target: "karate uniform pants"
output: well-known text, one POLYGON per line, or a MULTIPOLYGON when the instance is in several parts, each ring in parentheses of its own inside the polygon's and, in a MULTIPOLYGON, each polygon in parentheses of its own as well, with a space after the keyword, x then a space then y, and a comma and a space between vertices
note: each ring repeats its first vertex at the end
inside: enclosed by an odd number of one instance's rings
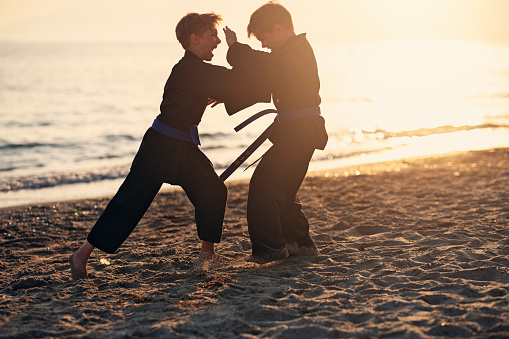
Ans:
POLYGON ((264 154, 254 173, 250 182, 247 210, 247 214, 249 235, 252 243, 252 255, 261 257, 283 251, 288 243, 294 243, 299 246, 315 246, 309 235, 309 224, 298 198, 297 193, 306 175, 311 158, 314 152, 314 148, 292 144, 275 144, 264 154))
POLYGON ((199 239, 215 243, 220 243, 227 195, 227 190, 225 185, 215 172, 211 163, 195 144, 171 138, 161 134, 150 128, 145 135, 131 167, 130 171, 125 180, 102 214, 99 218, 87 237, 89 243, 107 253, 114 253, 129 236, 144 215, 163 183, 168 183, 181 186, 195 208, 195 217, 199 239))

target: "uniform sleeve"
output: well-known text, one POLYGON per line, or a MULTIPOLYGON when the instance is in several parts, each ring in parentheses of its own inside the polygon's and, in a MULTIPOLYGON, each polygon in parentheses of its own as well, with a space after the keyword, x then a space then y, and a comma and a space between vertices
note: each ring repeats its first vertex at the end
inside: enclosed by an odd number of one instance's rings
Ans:
POLYGON ((234 95, 229 101, 225 101, 225 106, 229 116, 258 102, 271 102, 272 77, 271 54, 265 52, 253 50, 250 46, 236 42, 230 47, 227 56, 227 60, 233 68, 230 85, 231 91, 234 95))
POLYGON ((206 95, 210 98, 222 101, 228 100, 231 95, 230 91, 230 84, 232 77, 232 70, 225 67, 211 64, 207 63, 202 63, 202 67, 200 77, 200 86, 206 95))
POLYGON ((203 63, 204 69, 201 71, 206 74, 202 79, 200 86, 206 95, 211 98, 224 102, 227 113, 231 115, 258 102, 270 102, 271 98, 270 91, 266 90, 261 91, 254 88, 252 82, 249 81, 249 76, 244 75, 243 71, 236 69, 229 69, 225 67, 203 63))

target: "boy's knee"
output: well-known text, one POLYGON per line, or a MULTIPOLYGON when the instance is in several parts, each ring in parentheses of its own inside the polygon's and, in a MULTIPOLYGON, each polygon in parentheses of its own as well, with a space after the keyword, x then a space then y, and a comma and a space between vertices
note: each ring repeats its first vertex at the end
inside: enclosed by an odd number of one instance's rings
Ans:
POLYGON ((227 186, 222 182, 220 187, 221 187, 220 191, 222 196, 223 196, 225 200, 226 199, 228 192, 227 186))
POLYGON ((251 200, 255 199, 259 199, 266 200, 266 199, 279 201, 283 200, 284 196, 282 190, 276 182, 272 182, 261 180, 254 180, 256 181, 251 181, 249 189, 248 198, 251 200))
POLYGON ((228 190, 226 185, 225 184, 222 180, 220 180, 217 182, 216 193, 216 198, 222 201, 222 200, 226 201, 227 197, 228 190))

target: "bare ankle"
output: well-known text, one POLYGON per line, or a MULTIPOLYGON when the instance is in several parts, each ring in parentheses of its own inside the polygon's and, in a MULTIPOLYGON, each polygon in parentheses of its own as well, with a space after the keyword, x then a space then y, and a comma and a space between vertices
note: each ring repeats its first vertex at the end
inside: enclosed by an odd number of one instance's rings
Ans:
POLYGON ((88 277, 87 269, 86 265, 87 261, 81 261, 76 258, 76 256, 77 252, 74 253, 70 255, 69 260, 68 259, 70 265, 72 278, 74 280, 84 279, 88 277))
POLYGON ((71 272, 73 280, 84 279, 88 277, 87 269, 87 263, 90 256, 95 247, 85 240, 84 244, 75 252, 71 254, 69 258, 69 262, 71 267, 71 272))
POLYGON ((214 254, 214 243, 206 241, 202 241, 202 246, 200 251, 200 255, 210 255, 214 254))

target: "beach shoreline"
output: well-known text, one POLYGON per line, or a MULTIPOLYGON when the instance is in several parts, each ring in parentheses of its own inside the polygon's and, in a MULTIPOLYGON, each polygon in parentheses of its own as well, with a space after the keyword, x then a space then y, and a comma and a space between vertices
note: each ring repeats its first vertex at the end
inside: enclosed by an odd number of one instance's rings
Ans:
MULTIPOLYGON (((356 172, 358 168, 362 169, 371 168, 378 168, 383 171, 383 167, 400 166, 407 159, 417 159, 421 158, 451 156, 472 151, 507 148, 506 143, 495 146, 480 143, 476 148, 459 146, 457 141, 444 149, 442 153, 437 153, 436 147, 426 147, 422 148, 410 146, 371 153, 367 155, 363 153, 356 156, 325 160, 311 161, 307 176, 314 176, 318 173, 341 173, 349 172, 348 176, 356 172)), ((4 192, 0 192, 0 209, 6 208, 57 202, 104 198, 112 198, 126 177, 121 176, 113 179, 94 180, 65 184, 57 184, 35 189, 23 189, 4 192)), ((256 166, 238 168, 227 180, 227 185, 231 183, 248 182, 251 177, 256 166)), ((180 187, 167 184, 163 184, 160 193, 180 189, 180 187)), ((224 169, 215 169, 219 176, 224 169)), ((54 173, 55 176, 61 176, 61 173, 54 173)), ((126 164, 125 168, 126 174, 128 166, 126 164)))
POLYGON ((0 338, 31 337, 98 337, 107 338, 148 336, 171 338, 205 337, 240 338, 271 337, 284 338, 321 337, 412 337, 419 338, 452 337, 497 338, 509 336, 509 148, 494 149, 423 156, 309 172, 298 194, 310 223, 310 233, 322 254, 317 257, 295 257, 262 266, 244 261, 251 251, 246 222, 247 179, 227 182, 229 193, 222 240, 217 252, 231 258, 229 263, 208 267, 196 267, 195 262, 199 249, 192 206, 181 189, 160 192, 138 226, 117 253, 110 255, 95 250, 89 264, 90 279, 72 282, 67 257, 80 246, 111 197, 52 202, 1 208, 0 265, 2 271, 0 297, 0 338))

